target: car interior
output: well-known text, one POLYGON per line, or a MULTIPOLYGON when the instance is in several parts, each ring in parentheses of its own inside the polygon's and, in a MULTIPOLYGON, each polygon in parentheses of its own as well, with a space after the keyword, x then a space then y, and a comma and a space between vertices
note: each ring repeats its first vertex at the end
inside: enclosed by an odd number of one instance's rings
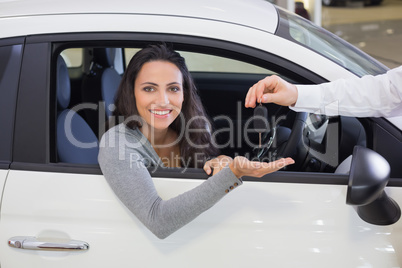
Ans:
MULTIPOLYGON (((262 135, 262 142, 260 147, 258 133, 253 129, 254 109, 244 108, 244 99, 248 89, 259 80, 269 75, 276 74, 293 83, 304 83, 288 76, 286 72, 281 73, 266 69, 254 72, 250 66, 245 72, 229 70, 222 71, 205 68, 193 68, 188 64, 203 104, 210 119, 213 136, 222 154, 232 156, 241 155, 257 161, 271 161, 282 156, 291 156, 299 163, 287 168, 290 171, 323 172, 333 173, 342 161, 352 154, 355 145, 366 146, 366 130, 356 117, 334 117, 294 112, 287 108, 272 104, 265 105, 268 110, 267 120, 269 127, 262 135)), ((56 140, 57 156, 56 162, 97 165, 98 142, 105 131, 105 123, 112 114, 115 95, 125 68, 134 52, 127 48, 105 47, 81 47, 63 50, 57 57, 56 80, 57 96, 57 136, 56 140), (71 131, 65 121, 71 120, 71 131), (74 57, 78 58, 78 63, 73 63, 74 57)), ((191 59, 185 56, 187 62, 191 63, 191 59)), ((186 55, 192 52, 182 52, 186 55)))

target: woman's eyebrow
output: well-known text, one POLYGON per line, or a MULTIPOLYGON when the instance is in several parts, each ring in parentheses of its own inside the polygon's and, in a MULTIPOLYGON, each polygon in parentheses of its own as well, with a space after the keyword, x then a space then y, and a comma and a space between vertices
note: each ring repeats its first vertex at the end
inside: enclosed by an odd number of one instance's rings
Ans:
MULTIPOLYGON (((145 85, 146 84, 155 86, 159 86, 158 84, 151 82, 143 82, 145 83, 141 83, 141 85, 145 85)), ((167 84, 168 86, 176 84, 178 85, 182 85, 181 84, 180 82, 172 82, 167 84)))
POLYGON ((151 82, 143 82, 145 83, 141 83, 141 85, 149 84, 150 85, 158 86, 158 84, 151 82))
POLYGON ((183 85, 179 82, 172 82, 166 85, 169 85, 167 86, 176 84, 179 85, 183 85))

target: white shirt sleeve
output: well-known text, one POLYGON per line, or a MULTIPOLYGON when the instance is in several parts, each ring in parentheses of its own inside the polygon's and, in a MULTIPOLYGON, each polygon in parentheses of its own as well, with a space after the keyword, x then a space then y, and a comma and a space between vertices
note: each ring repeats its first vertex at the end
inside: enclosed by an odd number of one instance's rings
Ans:
POLYGON ((342 79, 331 82, 318 85, 297 85, 298 91, 298 99, 294 107, 289 107, 293 110, 300 112, 302 111, 330 115, 340 115, 360 117, 379 117, 402 116, 402 66, 386 72, 386 74, 374 76, 368 75, 361 78, 346 79, 342 79))

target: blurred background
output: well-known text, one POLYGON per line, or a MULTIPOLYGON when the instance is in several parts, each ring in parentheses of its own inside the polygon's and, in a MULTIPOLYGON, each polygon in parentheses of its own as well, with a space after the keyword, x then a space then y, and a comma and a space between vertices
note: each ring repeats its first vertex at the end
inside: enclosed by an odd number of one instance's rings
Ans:
POLYGON ((402 65, 402 0, 317 0, 307 0, 299 1, 294 3, 288 0, 277 0, 276 4, 290 10, 294 9, 296 13, 311 20, 312 21, 349 42, 375 58, 390 68, 396 67, 402 65))

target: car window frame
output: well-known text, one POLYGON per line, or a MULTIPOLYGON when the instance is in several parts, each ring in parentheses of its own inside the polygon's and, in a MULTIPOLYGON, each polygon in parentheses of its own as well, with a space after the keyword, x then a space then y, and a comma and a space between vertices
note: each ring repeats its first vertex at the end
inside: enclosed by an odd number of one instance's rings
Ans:
POLYGON ((48 81, 49 68, 48 57, 50 57, 49 48, 49 43, 29 43, 29 36, 26 40, 21 68, 21 73, 18 94, 15 125, 13 152, 13 164, 17 162, 26 163, 48 163, 49 155, 47 152, 49 147, 49 132, 48 128, 49 124, 49 116, 48 97, 50 80, 48 81))
MULTIPOLYGON (((18 99, 17 119, 14 152, 15 157, 11 166, 13 169, 99 175, 102 174, 98 165, 84 165, 64 163, 54 163, 50 160, 55 159, 55 137, 50 133, 55 133, 55 124, 56 120, 54 110, 56 106, 55 92, 50 89, 55 85, 54 72, 50 66, 56 62, 55 55, 68 47, 76 47, 85 46, 104 47, 117 46, 122 47, 161 41, 174 43, 178 50, 201 52, 194 48, 202 48, 204 52, 230 57, 236 54, 238 59, 282 73, 304 77, 306 83, 319 83, 326 82, 326 80, 304 68, 270 53, 240 44, 233 43, 226 41, 210 39, 192 36, 184 36, 164 34, 136 33, 82 33, 70 34, 41 35, 27 37, 26 45, 21 74, 20 92, 22 97, 18 99), (33 97, 29 92, 31 78, 38 85, 39 89, 33 97), (43 71, 36 71, 36 76, 29 72, 36 60, 40 62, 36 68, 43 71), (29 104, 33 99, 37 101, 35 107, 42 105, 38 110, 24 106, 29 104), (32 137, 32 131, 26 130, 37 126, 37 134, 32 137), (30 154, 24 155, 28 147, 33 149, 30 154), (289 74, 289 69, 296 70, 297 74, 289 74)), ((259 179, 246 177, 244 180, 255 181, 326 184, 334 184, 347 185, 347 175, 323 173, 293 172, 279 171, 259 179)), ((182 170, 159 169, 151 172, 153 177, 206 179, 208 176, 201 170, 182 170)))
POLYGON ((0 89, 0 122, 2 129, 0 132, 0 169, 9 169, 12 159, 12 148, 14 133, 14 128, 16 105, 21 64, 24 47, 25 37, 18 37, 16 38, 9 38, 0 40, 0 50, 4 49, 3 53, 9 53, 5 56, 9 57, 7 62, 3 61, 6 65, 1 67, 0 80, 1 78, 0 89), (9 52, 5 51, 10 48, 9 52))

